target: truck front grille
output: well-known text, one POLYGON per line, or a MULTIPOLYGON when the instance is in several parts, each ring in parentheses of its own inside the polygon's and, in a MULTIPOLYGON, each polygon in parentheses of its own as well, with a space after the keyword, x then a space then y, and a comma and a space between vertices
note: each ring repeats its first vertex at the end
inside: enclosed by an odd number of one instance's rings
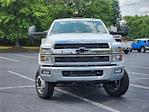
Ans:
POLYGON ((102 76, 103 74, 103 70, 91 70, 89 71, 62 71, 62 75, 65 77, 78 77, 91 76, 102 76))
POLYGON ((55 57, 55 62, 109 62, 109 56, 78 56, 76 57, 55 57))
POLYGON ((57 49, 77 49, 81 47, 88 48, 109 48, 109 47, 108 43, 71 43, 73 44, 70 43, 68 44, 55 44, 54 48, 57 49))

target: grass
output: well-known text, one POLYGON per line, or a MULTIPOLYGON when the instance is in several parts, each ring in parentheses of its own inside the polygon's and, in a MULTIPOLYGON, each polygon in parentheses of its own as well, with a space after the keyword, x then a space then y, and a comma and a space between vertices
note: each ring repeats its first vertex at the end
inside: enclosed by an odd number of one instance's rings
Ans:
POLYGON ((11 48, 10 46, 0 46, 0 52, 4 52, 11 48))
POLYGON ((25 46, 22 48, 29 49, 39 49, 39 47, 25 47, 25 46))
POLYGON ((3 53, 8 52, 38 52, 39 51, 39 47, 35 47, 35 46, 32 47, 28 46, 30 47, 26 46, 21 47, 7 46, 0 46, 0 51, 1 53, 5 52, 3 53))
POLYGON ((3 50, 11 48, 10 46, 0 46, 0 49, 3 50))

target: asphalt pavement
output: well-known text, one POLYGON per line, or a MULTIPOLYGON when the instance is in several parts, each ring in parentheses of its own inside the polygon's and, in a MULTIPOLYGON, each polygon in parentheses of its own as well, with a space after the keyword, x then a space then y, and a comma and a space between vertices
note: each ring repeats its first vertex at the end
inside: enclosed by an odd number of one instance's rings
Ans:
POLYGON ((119 98, 114 98, 107 95, 103 88, 96 88, 74 87, 70 87, 56 88, 53 96, 51 100, 44 100, 39 98, 36 93, 34 85, 34 79, 36 71, 38 67, 38 53, 0 53, 0 112, 148 112, 149 110, 149 53, 141 53, 133 52, 125 56, 125 68, 129 75, 130 81, 130 85, 127 93, 123 96, 119 98))

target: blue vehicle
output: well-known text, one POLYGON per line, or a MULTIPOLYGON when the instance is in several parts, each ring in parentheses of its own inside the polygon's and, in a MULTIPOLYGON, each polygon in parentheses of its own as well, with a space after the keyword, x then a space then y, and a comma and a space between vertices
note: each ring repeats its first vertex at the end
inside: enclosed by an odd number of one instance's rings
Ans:
POLYGON ((147 49, 148 51, 149 49, 149 38, 147 39, 148 38, 144 39, 136 39, 132 44, 132 50, 138 50, 138 52, 142 52, 145 53, 147 49))

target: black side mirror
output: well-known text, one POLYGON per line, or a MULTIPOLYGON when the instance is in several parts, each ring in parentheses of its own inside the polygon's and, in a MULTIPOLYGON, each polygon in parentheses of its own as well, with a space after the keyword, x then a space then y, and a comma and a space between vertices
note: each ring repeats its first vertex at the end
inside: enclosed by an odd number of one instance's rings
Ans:
POLYGON ((109 30, 111 31, 109 31, 111 35, 115 35, 128 36, 128 26, 126 25, 122 25, 118 31, 116 32, 109 30))
POLYGON ((42 36, 46 37, 45 36, 47 35, 48 31, 38 32, 37 33, 36 26, 30 26, 28 30, 28 33, 29 37, 42 36))
POLYGON ((124 36, 128 36, 128 26, 126 25, 122 25, 120 28, 121 35, 124 36))

